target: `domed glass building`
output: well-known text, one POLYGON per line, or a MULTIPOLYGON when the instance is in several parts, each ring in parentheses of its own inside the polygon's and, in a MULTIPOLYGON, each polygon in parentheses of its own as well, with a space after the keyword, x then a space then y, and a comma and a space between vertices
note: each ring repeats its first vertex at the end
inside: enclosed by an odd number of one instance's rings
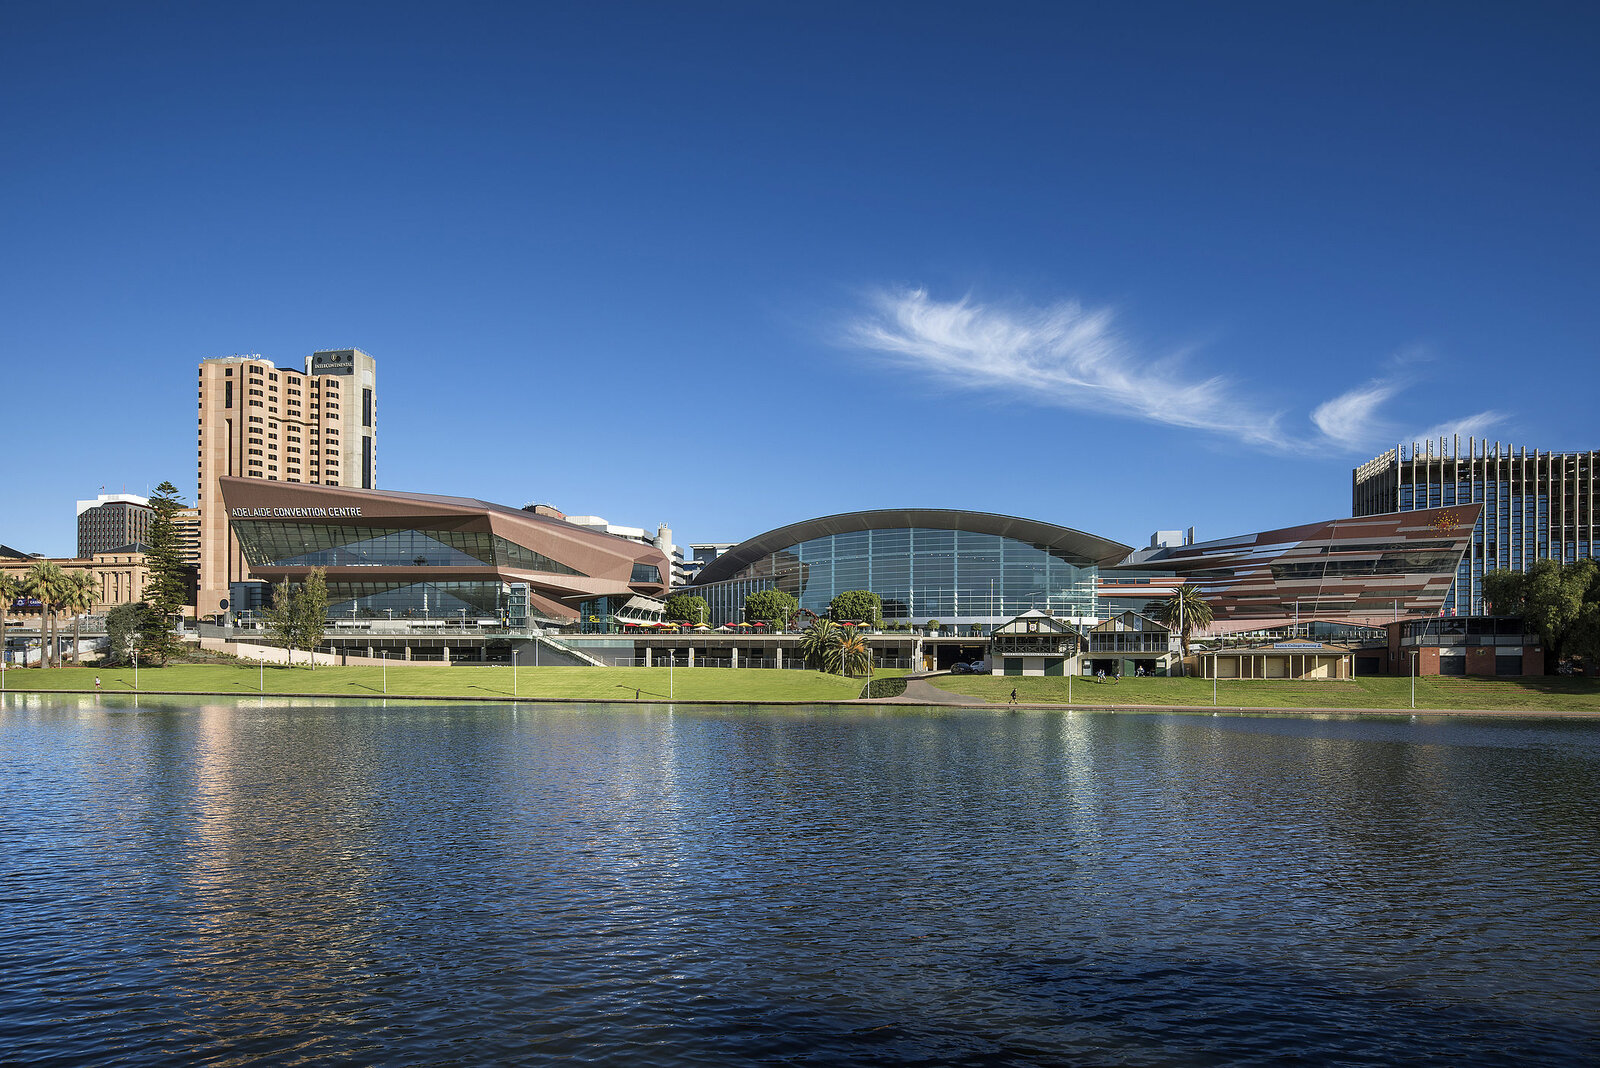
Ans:
POLYGON ((901 509, 855 512, 807 520, 769 531, 736 545, 705 566, 686 591, 706 598, 713 626, 741 621, 745 596, 759 590, 778 589, 795 596, 802 609, 822 615, 835 595, 846 590, 871 590, 882 598, 884 620, 991 626, 1032 608, 1085 623, 1098 617, 1097 590, 1099 567, 1115 564, 1133 551, 1126 545, 1080 531, 1033 520, 987 513, 938 509, 901 509))

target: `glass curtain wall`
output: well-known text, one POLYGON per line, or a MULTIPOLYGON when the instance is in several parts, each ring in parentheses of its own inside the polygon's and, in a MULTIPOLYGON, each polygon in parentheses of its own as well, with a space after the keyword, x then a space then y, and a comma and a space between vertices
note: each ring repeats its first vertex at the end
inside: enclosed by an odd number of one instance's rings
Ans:
POLYGON ((488 621, 516 626, 525 625, 527 620, 526 592, 516 599, 511 585, 493 581, 356 582, 329 581, 328 586, 329 605, 327 615, 329 619, 455 620, 473 623, 488 621))
POLYGON ((578 576, 582 572, 490 532, 431 530, 243 520, 233 520, 231 525, 251 566, 467 566, 483 564, 578 576))
POLYGON ((1097 615, 1097 565, 1069 561, 1045 548, 996 535, 952 530, 903 528, 851 532, 821 537, 780 550, 752 563, 731 580, 689 588, 707 599, 713 625, 741 621, 745 596, 760 589, 776 588, 794 595, 803 609, 823 616, 836 593, 856 589, 869 589, 882 597, 884 618, 920 624, 933 619, 945 624, 993 624, 1037 608, 1058 616, 1092 618, 1097 615))

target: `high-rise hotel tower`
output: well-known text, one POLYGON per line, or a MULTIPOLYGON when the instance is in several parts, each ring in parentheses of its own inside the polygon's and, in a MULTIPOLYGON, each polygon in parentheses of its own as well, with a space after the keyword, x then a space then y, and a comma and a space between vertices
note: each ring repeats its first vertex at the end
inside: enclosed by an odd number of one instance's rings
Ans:
POLYGON ((1554 453, 1467 438, 1465 453, 1459 436, 1394 448, 1353 470, 1352 515, 1359 516, 1478 503, 1484 506, 1443 607, 1446 614, 1484 614, 1483 573, 1498 569, 1526 570, 1535 560, 1550 559, 1567 563, 1597 555, 1596 496, 1600 454, 1595 451, 1554 453))
POLYGON ((225 476, 370 489, 376 488, 375 409, 375 359, 357 348, 315 351, 306 361, 304 372, 280 368, 256 355, 206 359, 199 364, 198 477, 197 505, 200 512, 200 573, 197 611, 201 617, 217 614, 225 607, 244 608, 260 599, 261 585, 245 586, 249 573, 236 540, 231 536, 218 478, 225 476))

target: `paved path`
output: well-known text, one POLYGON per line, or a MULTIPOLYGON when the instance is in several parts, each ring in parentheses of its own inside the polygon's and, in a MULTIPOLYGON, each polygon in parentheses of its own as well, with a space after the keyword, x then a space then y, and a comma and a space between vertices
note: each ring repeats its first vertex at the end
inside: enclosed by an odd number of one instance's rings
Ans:
MULTIPOLYGON (((903 695, 891 698, 880 699, 872 703, 900 703, 926 705, 958 705, 973 706, 977 699, 938 688, 925 680, 910 677, 907 681, 906 689, 903 695)), ((989 706, 989 702, 977 702, 985 707, 989 706)))

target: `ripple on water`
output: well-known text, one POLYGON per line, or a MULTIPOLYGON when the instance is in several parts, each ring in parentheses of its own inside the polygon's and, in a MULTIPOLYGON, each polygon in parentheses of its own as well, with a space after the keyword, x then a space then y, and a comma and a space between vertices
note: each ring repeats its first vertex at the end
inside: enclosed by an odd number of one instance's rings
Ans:
POLYGON ((1597 728, 1574 723, 1111 716, 996 717, 911 710, 893 715, 379 705, 146 703, 136 712, 40 700, 0 706, 1 1041, 14 1059, 149 1063, 177 1060, 646 1061, 650 1063, 1162 1064, 1518 1062, 1595 1063, 1600 980, 1597 728))

